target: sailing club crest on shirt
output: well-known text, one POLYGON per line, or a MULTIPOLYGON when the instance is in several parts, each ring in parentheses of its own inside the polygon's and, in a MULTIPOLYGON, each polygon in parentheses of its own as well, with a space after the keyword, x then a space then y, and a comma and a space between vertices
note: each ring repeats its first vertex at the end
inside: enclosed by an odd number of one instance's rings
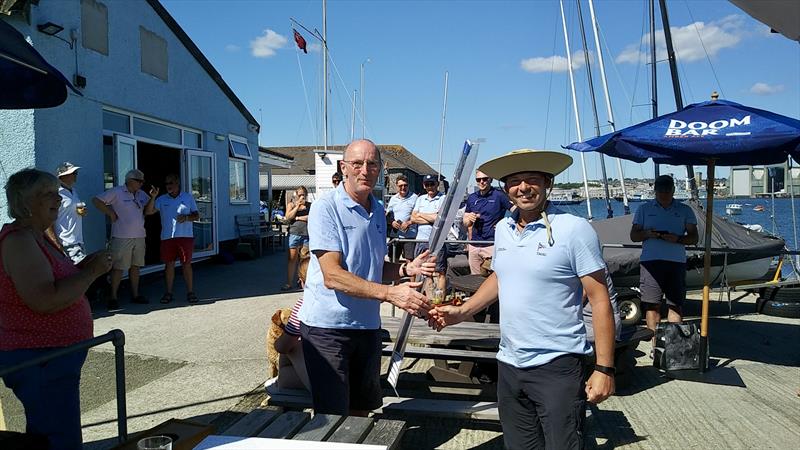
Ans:
POLYGON ((546 251, 547 247, 544 243, 540 242, 539 242, 537 247, 536 254, 540 256, 547 256, 547 252, 546 251))

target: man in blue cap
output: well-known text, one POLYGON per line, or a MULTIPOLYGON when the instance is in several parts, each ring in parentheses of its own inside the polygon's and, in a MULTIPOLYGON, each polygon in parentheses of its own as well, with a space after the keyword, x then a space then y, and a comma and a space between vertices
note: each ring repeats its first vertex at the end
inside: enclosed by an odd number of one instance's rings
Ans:
MULTIPOLYGON (((425 195, 419 195, 414 206, 411 217, 411 221, 417 225, 417 230, 416 239, 424 242, 418 242, 415 249, 415 257, 428 249, 430 236, 432 232, 433 226, 438 216, 445 197, 439 190, 439 180, 437 175, 429 174, 423 178, 423 187, 426 192, 425 195)), ((433 289, 438 288, 444 290, 445 285, 446 257, 444 254, 439 254, 437 260, 437 265, 436 270, 438 274, 436 287, 431 288, 426 285, 426 289, 433 289)))
POLYGON ((562 153, 536 150, 518 150, 482 164, 480 171, 504 182, 506 192, 517 209, 496 226, 492 273, 464 305, 436 307, 430 313, 430 324, 438 329, 461 322, 499 299, 501 336, 498 354, 498 407, 506 448, 583 449, 582 433, 585 415, 585 401, 600 403, 614 392, 614 324, 608 290, 605 279, 606 269, 597 235, 585 219, 565 213, 547 200, 555 176, 571 165, 572 158, 562 153), (596 365, 585 383, 585 357, 593 352, 587 339, 581 312, 582 298, 585 291, 591 304, 595 336, 596 365))

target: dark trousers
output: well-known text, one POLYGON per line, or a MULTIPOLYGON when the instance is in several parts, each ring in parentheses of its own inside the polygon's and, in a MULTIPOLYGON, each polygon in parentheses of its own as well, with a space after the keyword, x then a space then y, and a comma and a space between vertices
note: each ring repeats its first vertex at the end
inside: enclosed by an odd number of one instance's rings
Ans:
POLYGON ((498 361, 498 376, 497 393, 500 419, 504 435, 505 447, 510 450, 523 449, 545 449, 550 450, 583 449, 583 431, 586 405, 583 376, 584 368, 583 361, 584 357, 580 355, 565 355, 541 366, 520 369, 498 361))
MULTIPOLYGON (((23 405, 26 418, 26 433, 46 435, 52 450, 69 449, 82 449, 81 420, 79 386, 81 370, 87 355, 87 351, 80 351, 51 360, 45 363, 6 375, 3 379, 7 387, 11 389, 23 405)), ((50 349, 32 349, 0 352, 0 365, 9 366, 21 363, 51 351, 50 349)))

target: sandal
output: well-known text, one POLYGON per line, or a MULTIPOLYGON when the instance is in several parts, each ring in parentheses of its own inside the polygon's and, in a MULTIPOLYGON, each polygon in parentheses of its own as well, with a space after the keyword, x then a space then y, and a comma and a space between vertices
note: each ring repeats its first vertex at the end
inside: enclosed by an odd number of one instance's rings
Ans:
POLYGON ((198 301, 198 297, 193 292, 189 292, 188 294, 187 292, 187 301, 190 303, 197 303, 198 301))
POLYGON ((165 293, 160 300, 160 303, 165 304, 170 303, 173 299, 173 294, 171 293, 165 293))

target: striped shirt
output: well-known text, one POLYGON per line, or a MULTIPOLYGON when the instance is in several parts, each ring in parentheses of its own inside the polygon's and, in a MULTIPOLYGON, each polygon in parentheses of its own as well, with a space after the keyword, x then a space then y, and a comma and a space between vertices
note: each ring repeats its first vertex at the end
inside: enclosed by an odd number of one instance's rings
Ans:
POLYGON ((303 298, 301 296, 297 301, 293 307, 291 312, 290 317, 285 327, 284 331, 288 334, 294 336, 300 336, 300 321, 298 318, 298 314, 303 302, 303 298))

